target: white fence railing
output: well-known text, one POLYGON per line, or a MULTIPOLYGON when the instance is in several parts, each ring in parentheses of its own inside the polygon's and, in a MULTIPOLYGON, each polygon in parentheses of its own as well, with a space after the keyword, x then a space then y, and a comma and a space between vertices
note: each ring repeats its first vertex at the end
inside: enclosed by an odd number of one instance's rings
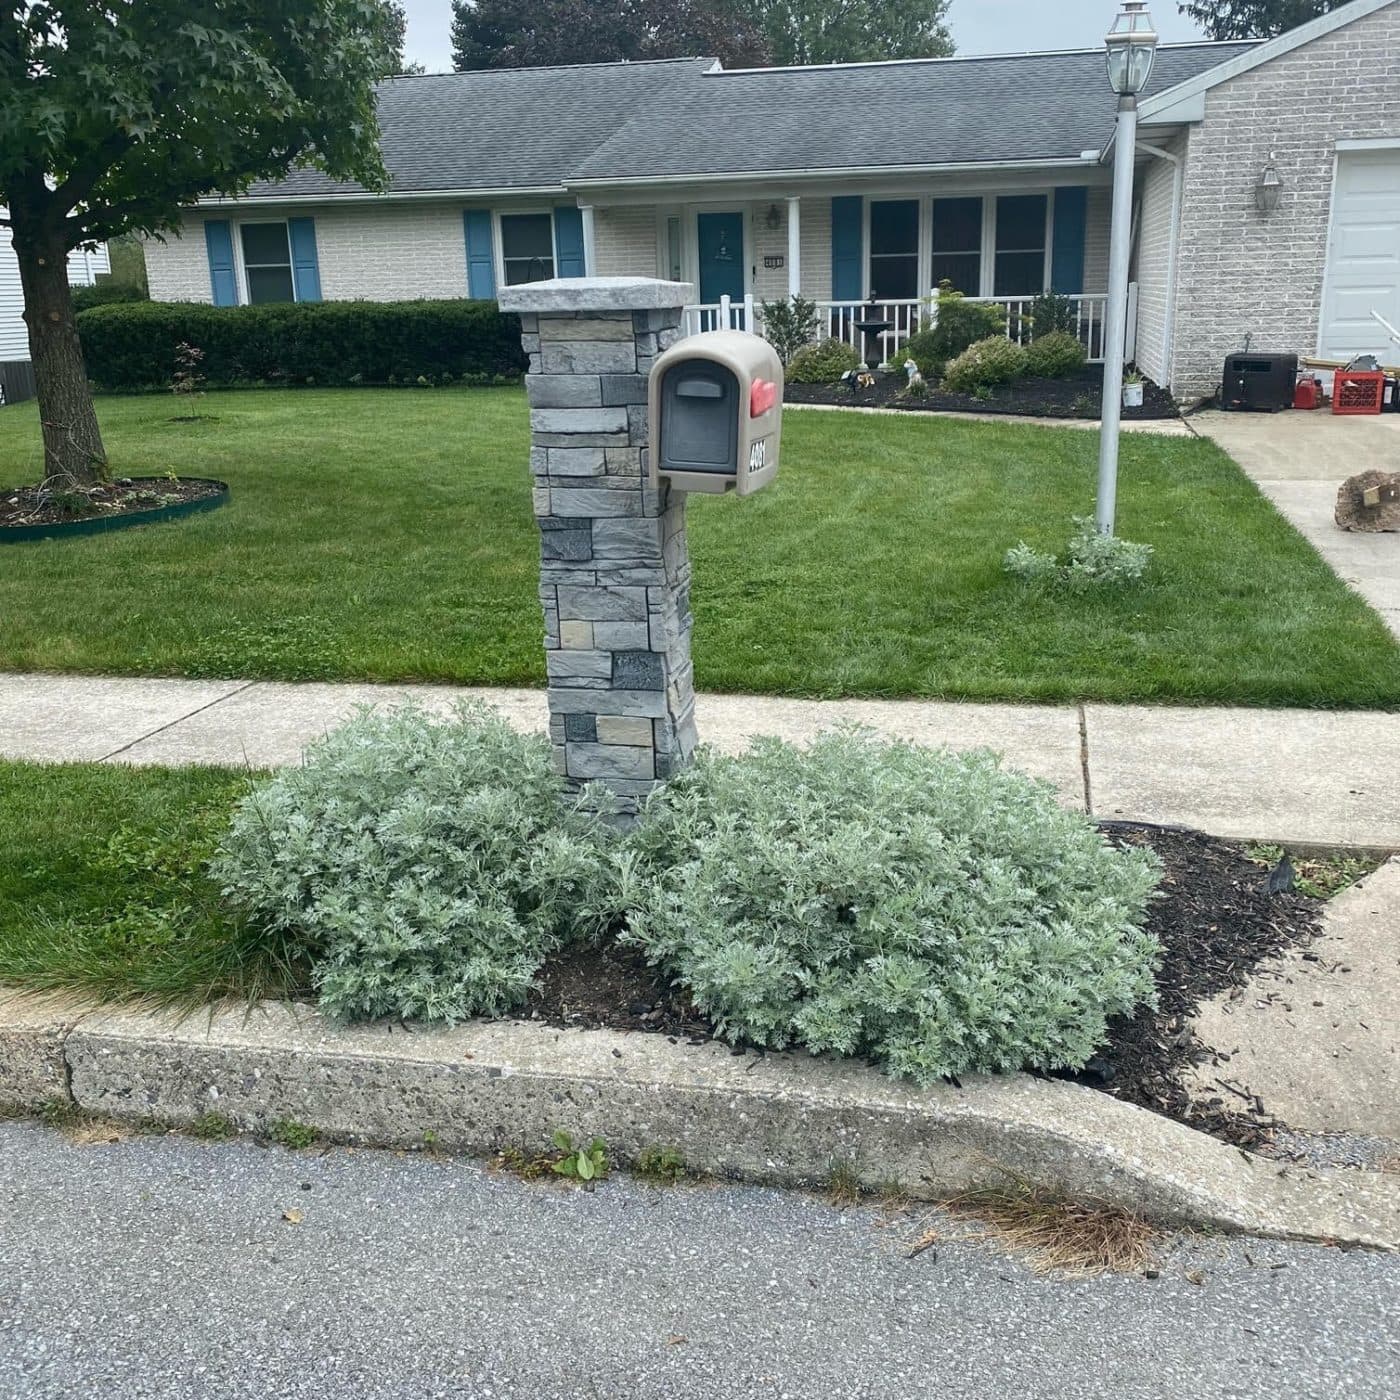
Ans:
MULTIPOLYGON (((937 305, 936 296, 924 299, 883 300, 877 302, 818 300, 819 337, 843 340, 864 355, 867 339, 858 326, 871 320, 890 322, 890 329, 879 334, 884 358, 887 362, 921 325, 934 321, 937 305)), ((738 301, 725 296, 719 302, 685 307, 684 327, 687 334, 728 328, 763 335, 762 308, 751 294, 738 301)), ((1074 313, 1074 332, 1085 347, 1090 363, 1102 363, 1105 348, 1107 293, 1067 296, 1074 313)), ((999 307, 1003 314, 1007 337, 1022 344, 1030 342, 1030 313, 1035 296, 968 299, 999 307)), ((1138 287, 1134 282, 1129 288, 1127 359, 1134 359, 1138 287)))

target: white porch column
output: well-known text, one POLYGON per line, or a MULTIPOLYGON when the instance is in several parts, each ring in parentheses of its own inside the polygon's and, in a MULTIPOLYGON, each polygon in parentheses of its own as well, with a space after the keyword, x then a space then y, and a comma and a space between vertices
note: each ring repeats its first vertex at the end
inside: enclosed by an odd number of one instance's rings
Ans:
POLYGON ((596 277, 596 234, 594 206, 584 204, 581 208, 584 251, 584 265, 585 277, 596 277))
POLYGON ((787 201, 788 267, 788 287, 790 296, 797 296, 801 294, 801 252, 800 201, 799 197, 789 197, 787 201))

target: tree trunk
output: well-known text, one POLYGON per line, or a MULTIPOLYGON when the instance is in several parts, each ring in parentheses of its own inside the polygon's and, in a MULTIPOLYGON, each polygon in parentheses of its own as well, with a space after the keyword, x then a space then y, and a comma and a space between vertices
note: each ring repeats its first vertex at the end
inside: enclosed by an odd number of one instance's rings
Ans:
POLYGON ((81 489, 106 478, 107 460, 95 412, 74 317, 67 270, 67 250, 61 235, 45 227, 27 227, 12 208, 14 248, 19 265, 44 446, 46 483, 57 489, 81 489))

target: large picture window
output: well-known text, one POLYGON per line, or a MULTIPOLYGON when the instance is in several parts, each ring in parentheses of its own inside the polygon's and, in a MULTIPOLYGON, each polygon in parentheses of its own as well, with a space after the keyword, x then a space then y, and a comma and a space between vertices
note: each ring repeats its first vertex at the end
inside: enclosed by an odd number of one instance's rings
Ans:
POLYGON ((936 289, 945 280, 966 296, 977 297, 981 291, 983 220, 983 200, 979 197, 934 199, 932 209, 932 251, 931 282, 936 289))
POLYGON ((287 225, 285 222, 245 223, 239 227, 247 297, 250 304, 286 303, 296 301, 287 225))
POLYGON ((870 204, 870 284, 872 298, 876 300, 916 299, 919 295, 918 274, 919 206, 916 200, 875 201, 870 204))
POLYGON ((1044 195, 1027 196, 1004 196, 997 199, 994 295, 1001 297, 1036 296, 1046 289, 1046 265, 1048 198, 1044 195))
POLYGON ((552 216, 548 213, 501 215, 500 222, 504 283, 509 286, 552 279, 555 274, 553 228, 552 216))

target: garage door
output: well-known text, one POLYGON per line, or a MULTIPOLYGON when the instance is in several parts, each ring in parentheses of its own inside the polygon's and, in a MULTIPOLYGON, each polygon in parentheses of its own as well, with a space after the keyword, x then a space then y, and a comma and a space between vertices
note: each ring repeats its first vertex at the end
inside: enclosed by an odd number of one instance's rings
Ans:
POLYGON ((1390 365, 1400 359, 1400 347, 1390 344, 1384 331, 1370 316, 1373 309, 1400 328, 1400 150, 1343 153, 1339 157, 1322 322, 1321 351, 1324 358, 1348 359, 1360 353, 1373 353, 1390 365))

